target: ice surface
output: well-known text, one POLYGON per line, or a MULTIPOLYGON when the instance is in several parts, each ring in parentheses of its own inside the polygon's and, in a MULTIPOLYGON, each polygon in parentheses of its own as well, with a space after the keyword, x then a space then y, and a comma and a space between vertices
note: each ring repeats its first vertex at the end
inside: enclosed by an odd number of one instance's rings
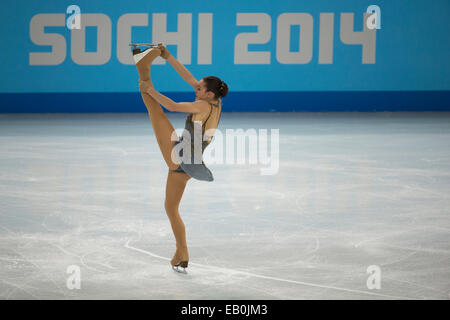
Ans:
MULTIPOLYGON (((215 177, 215 182, 189 181, 181 203, 180 212, 186 226, 190 257, 188 275, 174 273, 169 263, 174 252, 175 242, 163 206, 167 168, 160 153, 147 114, 0 114, 0 299, 450 299, 450 113, 223 113, 219 129, 280 129, 280 166, 277 175, 266 176, 260 175, 261 164, 208 165, 215 177), (82 288, 70 290, 66 284, 68 277, 67 268, 72 265, 80 266, 82 288), (381 271, 381 289, 369 289, 367 267, 377 265, 381 271)), ((175 128, 183 128, 185 114, 168 114, 175 128)))

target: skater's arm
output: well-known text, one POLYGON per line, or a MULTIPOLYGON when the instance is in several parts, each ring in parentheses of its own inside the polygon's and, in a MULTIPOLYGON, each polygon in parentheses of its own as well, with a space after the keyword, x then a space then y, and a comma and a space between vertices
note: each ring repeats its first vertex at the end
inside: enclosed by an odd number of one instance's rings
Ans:
POLYGON ((153 97, 159 104, 163 105, 166 109, 170 111, 190 113, 197 113, 204 112, 208 110, 209 106, 205 101, 198 100, 194 102, 183 102, 177 103, 157 91, 153 87, 149 87, 146 91, 149 95, 153 97))
POLYGON ((182 78, 191 85, 194 89, 195 90, 198 85, 198 81, 195 78, 184 65, 180 63, 177 59, 174 58, 166 47, 161 43, 159 43, 158 46, 161 51, 161 57, 167 60, 182 78))
POLYGON ((171 55, 170 55, 167 60, 178 73, 181 77, 195 89, 198 85, 198 81, 195 78, 190 72, 187 68, 171 55))

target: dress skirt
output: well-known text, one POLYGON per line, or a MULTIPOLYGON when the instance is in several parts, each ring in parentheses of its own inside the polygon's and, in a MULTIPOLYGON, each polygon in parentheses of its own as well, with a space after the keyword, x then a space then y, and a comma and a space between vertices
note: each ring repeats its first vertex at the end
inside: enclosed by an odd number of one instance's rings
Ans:
MULTIPOLYGON (((183 149, 181 149, 178 154, 179 158, 180 165, 174 172, 183 172, 195 179, 203 181, 213 181, 214 179, 212 172, 208 169, 202 159, 201 163, 192 163, 195 161, 191 161, 191 163, 185 163, 182 161, 183 153, 183 149)), ((174 143, 174 147, 183 141, 182 138, 174 143)))

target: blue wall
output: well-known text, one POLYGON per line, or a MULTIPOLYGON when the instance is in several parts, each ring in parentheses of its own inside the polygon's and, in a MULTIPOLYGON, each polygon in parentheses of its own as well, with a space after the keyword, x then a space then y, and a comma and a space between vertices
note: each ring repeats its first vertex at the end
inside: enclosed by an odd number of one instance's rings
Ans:
MULTIPOLYGON (((224 111, 450 111, 450 32, 445 22, 450 10, 450 0, 396 0, 369 2, 358 0, 328 1, 269 0, 247 1, 151 1, 147 0, 125 1, 37 1, 25 0, 4 4, 0 13, 2 45, 0 56, 2 75, 0 79, 0 112, 144 112, 145 108, 138 93, 137 76, 128 47, 128 36, 134 42, 161 42, 199 79, 208 75, 215 75, 226 81, 231 92, 224 100, 224 111), (366 8, 375 3, 381 10, 381 29, 370 31, 363 21, 366 8), (80 6, 82 31, 66 28, 67 7, 72 4, 80 6), (81 39, 85 35, 84 48, 81 39)), ((152 78, 156 89, 177 101, 194 101, 193 91, 163 59, 158 58, 152 68, 152 78)))

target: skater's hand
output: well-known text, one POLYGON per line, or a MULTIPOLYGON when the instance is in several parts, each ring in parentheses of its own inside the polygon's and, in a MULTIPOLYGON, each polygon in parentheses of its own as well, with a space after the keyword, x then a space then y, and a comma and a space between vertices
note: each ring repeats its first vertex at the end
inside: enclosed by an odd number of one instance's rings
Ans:
POLYGON ((162 43, 158 43, 158 47, 161 51, 161 57, 165 59, 166 61, 171 55, 171 54, 168 50, 162 43))
POLYGON ((148 90, 153 87, 150 81, 148 80, 145 81, 139 80, 139 88, 141 92, 148 93, 148 90))

